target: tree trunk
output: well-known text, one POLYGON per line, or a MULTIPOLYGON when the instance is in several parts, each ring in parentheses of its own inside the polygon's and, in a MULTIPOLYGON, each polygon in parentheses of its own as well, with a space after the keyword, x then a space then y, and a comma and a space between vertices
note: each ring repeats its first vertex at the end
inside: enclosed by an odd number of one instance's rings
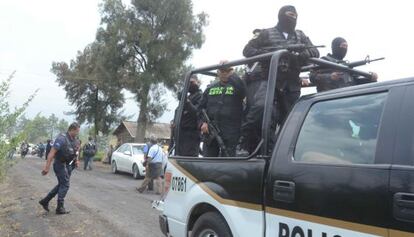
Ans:
POLYGON ((145 142, 145 132, 147 127, 148 119, 148 106, 149 86, 145 86, 140 96, 140 102, 139 100, 140 105, 140 109, 138 118, 137 123, 137 128, 135 136, 135 142, 141 143, 145 142))
POLYGON ((98 112, 99 104, 99 90, 97 86, 95 96, 95 108, 94 125, 94 139, 95 143, 97 141, 97 137, 99 129, 99 123, 100 117, 98 112))

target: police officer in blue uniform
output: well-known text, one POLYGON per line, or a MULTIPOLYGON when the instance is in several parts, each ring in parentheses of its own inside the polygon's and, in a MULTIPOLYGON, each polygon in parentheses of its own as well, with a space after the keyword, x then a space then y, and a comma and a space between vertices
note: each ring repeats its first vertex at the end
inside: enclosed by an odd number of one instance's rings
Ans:
POLYGON ((71 173, 74 167, 74 165, 78 166, 78 162, 77 157, 79 151, 80 145, 80 141, 76 138, 80 130, 80 125, 74 121, 69 127, 67 133, 63 133, 59 135, 55 140, 47 159, 46 165, 42 171, 42 175, 47 175, 51 166, 52 160, 54 160, 53 169, 55 173, 58 180, 58 184, 48 193, 46 197, 39 201, 39 204, 47 211, 49 211, 49 203, 51 199, 58 195, 56 214, 65 214, 70 213, 64 207, 64 200, 67 193, 69 189, 70 179, 71 173))

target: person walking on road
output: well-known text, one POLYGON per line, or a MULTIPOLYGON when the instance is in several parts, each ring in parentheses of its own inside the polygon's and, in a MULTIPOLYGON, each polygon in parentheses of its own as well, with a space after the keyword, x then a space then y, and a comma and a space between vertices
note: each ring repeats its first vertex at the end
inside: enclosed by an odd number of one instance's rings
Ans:
POLYGON ((80 147, 80 143, 77 137, 80 130, 80 126, 76 121, 69 126, 67 133, 62 133, 56 138, 52 148, 48 156, 46 164, 42 171, 42 175, 48 175, 52 161, 54 160, 53 169, 56 175, 58 182, 58 184, 48 193, 46 197, 39 201, 39 204, 47 211, 49 211, 49 203, 57 194, 58 196, 56 214, 66 214, 70 212, 64 208, 64 200, 69 188, 71 172, 72 172, 72 164, 74 161, 77 168, 78 164, 77 155, 79 151, 80 147))
POLYGON ((91 136, 88 139, 88 143, 85 144, 83 148, 84 166, 84 170, 88 170, 86 169, 92 170, 92 165, 94 157, 96 153, 96 146, 91 136))
POLYGON ((162 148, 157 144, 157 140, 155 137, 151 137, 150 142, 152 145, 148 152, 147 158, 146 162, 147 162, 146 170, 147 174, 141 186, 142 187, 137 188, 137 189, 140 193, 144 192, 151 181, 154 180, 157 185, 153 185, 156 186, 156 194, 161 194, 162 192, 162 186, 160 185, 162 182, 161 178, 162 172, 162 168, 163 156, 164 156, 162 148))

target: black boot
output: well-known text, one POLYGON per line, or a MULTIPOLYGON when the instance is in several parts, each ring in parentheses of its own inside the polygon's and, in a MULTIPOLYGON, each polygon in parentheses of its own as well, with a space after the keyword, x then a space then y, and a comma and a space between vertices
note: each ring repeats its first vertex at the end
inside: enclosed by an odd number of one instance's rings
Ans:
POLYGON ((45 197, 45 198, 39 201, 39 203, 43 208, 45 210, 48 212, 49 212, 49 203, 50 199, 47 197, 45 197))
POLYGON ((58 202, 58 204, 56 210, 56 214, 67 214, 71 212, 67 210, 64 208, 64 203, 62 202, 58 202))

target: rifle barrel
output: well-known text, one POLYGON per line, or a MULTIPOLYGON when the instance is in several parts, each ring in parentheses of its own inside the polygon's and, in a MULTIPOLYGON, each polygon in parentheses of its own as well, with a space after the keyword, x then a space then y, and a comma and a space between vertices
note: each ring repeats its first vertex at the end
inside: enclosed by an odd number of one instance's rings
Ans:
POLYGON ((309 61, 310 62, 314 63, 322 67, 330 68, 355 74, 363 76, 367 78, 371 78, 372 76, 371 74, 366 72, 351 68, 345 65, 339 64, 325 60, 317 58, 310 58, 309 61))

